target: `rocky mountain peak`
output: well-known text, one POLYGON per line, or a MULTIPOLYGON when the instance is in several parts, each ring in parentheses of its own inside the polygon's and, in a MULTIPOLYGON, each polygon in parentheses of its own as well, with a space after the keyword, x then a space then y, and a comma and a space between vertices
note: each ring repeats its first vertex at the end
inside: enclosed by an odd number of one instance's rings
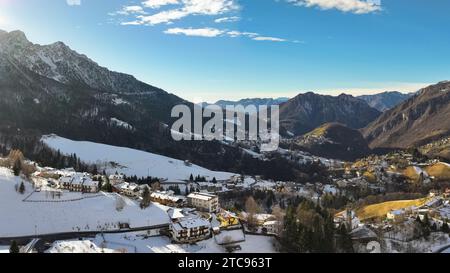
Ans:
POLYGON ((3 31, 0 31, 0 48, 3 50, 7 50, 5 49, 9 47, 14 48, 21 48, 26 47, 31 44, 28 40, 24 32, 18 30, 9 32, 3 31))
POLYGON ((163 92, 164 91, 139 81, 131 75, 111 71, 106 68, 99 65, 86 56, 75 51, 61 41, 48 45, 44 45, 34 44, 28 41, 24 33, 20 31, 13 31, 0 36, 0 53, 3 53, 10 61, 14 62, 17 66, 26 68, 41 76, 52 79, 61 83, 66 84, 80 86, 85 86, 108 93, 120 93, 124 94, 137 93, 150 95, 163 92))

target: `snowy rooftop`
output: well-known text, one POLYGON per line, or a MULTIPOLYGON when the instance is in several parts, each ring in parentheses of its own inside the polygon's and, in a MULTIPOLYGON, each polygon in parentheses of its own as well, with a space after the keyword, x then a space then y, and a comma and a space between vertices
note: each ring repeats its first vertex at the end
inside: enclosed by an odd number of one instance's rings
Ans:
POLYGON ((188 198, 200 199, 201 200, 208 201, 214 198, 218 198, 216 197, 218 196, 206 193, 192 193, 188 195, 188 198))
POLYGON ((182 219, 178 221, 179 222, 173 224, 173 228, 178 231, 184 230, 185 229, 189 229, 203 227, 210 227, 210 222, 203 218, 199 217, 190 217, 188 218, 182 219))
POLYGON ((181 202, 185 200, 186 198, 183 196, 176 196, 168 192, 153 192, 152 194, 151 192, 151 197, 160 199, 165 200, 169 200, 173 202, 181 202))

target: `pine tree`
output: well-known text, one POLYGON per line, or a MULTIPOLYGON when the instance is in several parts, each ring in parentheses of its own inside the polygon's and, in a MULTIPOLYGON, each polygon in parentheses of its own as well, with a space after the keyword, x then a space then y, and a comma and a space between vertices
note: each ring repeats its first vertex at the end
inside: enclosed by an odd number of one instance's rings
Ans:
POLYGON ((339 240, 339 245, 343 252, 350 253, 354 252, 352 240, 351 236, 348 232, 347 228, 345 224, 341 224, 338 230, 339 240))
POLYGON ((193 174, 191 174, 189 180, 191 182, 195 181, 194 180, 193 174))
POLYGON ((216 178, 214 177, 213 176, 212 183, 216 184, 217 182, 216 178))
POLYGON ((449 233, 450 229, 449 231, 449 226, 447 222, 444 222, 441 228, 442 232, 447 233, 449 233))
POLYGON ((431 227, 431 230, 434 232, 438 231, 437 230, 437 226, 436 222, 434 222, 431 227))
POLYGON ((430 225, 430 223, 428 215, 429 214, 425 214, 424 216, 423 225, 427 227, 431 226, 430 225))
POLYGON ((25 186, 23 182, 22 181, 19 187, 19 192, 20 194, 24 194, 25 190, 25 186))
POLYGON ((9 251, 11 252, 9 253, 19 253, 20 251, 19 247, 16 241, 14 239, 11 243, 9 251))

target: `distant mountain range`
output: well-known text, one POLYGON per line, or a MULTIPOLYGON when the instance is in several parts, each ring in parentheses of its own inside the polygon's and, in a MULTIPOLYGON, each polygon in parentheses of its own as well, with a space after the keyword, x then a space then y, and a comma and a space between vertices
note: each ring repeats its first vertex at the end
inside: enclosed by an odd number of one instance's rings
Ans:
POLYGON ((358 96, 358 98, 362 99, 367 102, 370 106, 380 111, 380 112, 384 112, 396 106, 414 95, 414 93, 410 93, 406 94, 395 91, 390 91, 392 92, 387 91, 382 93, 372 95, 368 95, 358 96))
MULTIPOLYGON (((244 158, 239 148, 218 142, 196 141, 175 142, 171 137, 170 126, 173 120, 169 115, 173 106, 183 103, 193 109, 194 104, 158 88, 142 82, 130 75, 111 71, 99 65, 87 57, 72 50, 62 42, 42 46, 29 42, 23 32, 17 31, 9 32, 0 31, 0 134, 6 131, 19 135, 31 130, 37 134, 55 134, 76 140, 84 140, 138 149, 190 161, 208 168, 251 173, 263 173, 268 170, 287 175, 294 168, 282 162, 277 170, 268 168, 267 162, 261 163, 254 159, 244 158)), ((419 91, 416 95, 391 92, 357 98, 350 95, 328 96, 310 92, 301 94, 293 98, 264 99, 245 99, 238 101, 217 101, 218 105, 280 105, 281 134, 296 139, 298 147, 323 156, 353 158, 368 152, 367 142, 371 148, 406 148, 424 144, 448 136, 450 132, 450 82, 442 82, 419 91), (316 132, 322 132, 318 138, 316 132), (359 135, 360 131, 366 140, 359 135)))
POLYGON ((219 100, 213 104, 218 105, 222 107, 226 107, 228 105, 234 105, 232 106, 241 105, 246 106, 251 105, 260 106, 264 106, 278 105, 283 103, 289 100, 289 98, 285 97, 282 97, 278 98, 252 98, 242 99, 237 101, 223 100, 219 100))
POLYGON ((385 112, 377 119, 362 130, 364 136, 368 141, 372 148, 401 148, 416 147, 449 135, 450 133, 450 82, 444 81, 421 90, 415 95, 392 109, 385 112))
POLYGON ((337 122, 354 129, 358 129, 364 127, 378 117, 381 113, 377 110, 371 107, 364 101, 349 95, 344 94, 337 96, 320 95, 310 92, 301 94, 280 105, 280 124, 287 133, 293 135, 301 135, 313 130, 318 127, 326 123, 337 122))

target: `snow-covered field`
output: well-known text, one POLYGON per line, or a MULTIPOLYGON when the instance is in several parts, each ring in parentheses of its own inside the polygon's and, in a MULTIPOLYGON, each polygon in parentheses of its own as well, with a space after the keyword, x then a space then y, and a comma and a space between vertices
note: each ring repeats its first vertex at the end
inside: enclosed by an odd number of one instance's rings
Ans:
MULTIPOLYGON (((59 249, 57 247, 63 245, 62 251, 67 252, 72 249, 75 251, 89 251, 93 253, 102 252, 101 248, 105 248, 104 252, 117 252, 140 253, 222 253, 226 252, 225 248, 217 244, 214 238, 199 242, 193 245, 172 244, 168 237, 163 236, 143 238, 142 233, 135 232, 133 233, 124 233, 99 235, 94 238, 89 243, 88 239, 81 241, 72 241, 56 242, 51 249, 52 253, 59 249)), ((273 238, 265 236, 246 235, 245 242, 235 243, 241 246, 242 250, 237 251, 237 253, 272 253, 276 252, 273 246, 273 238)))
MULTIPOLYGON (((23 200, 33 192, 32 185, 25 181, 26 191, 23 195, 15 191, 15 185, 23 181, 18 177, 13 176, 10 170, 5 168, 0 168, 0 237, 30 236, 34 236, 35 232, 38 234, 46 234, 85 231, 118 230, 117 226, 119 222, 129 223, 131 228, 167 224, 170 220, 164 208, 158 204, 152 204, 149 208, 142 210, 135 201, 125 198, 126 206, 120 211, 116 211, 116 194, 101 193, 96 197, 88 198, 77 201, 59 202, 23 202, 23 200)), ((33 193, 39 195, 40 199, 45 198, 45 193, 33 193)))
POLYGON ((74 141, 54 135, 42 137, 42 141, 55 150, 59 150, 65 154, 75 154, 83 161, 96 164, 101 168, 106 168, 107 172, 112 173, 117 171, 126 175, 149 176, 166 179, 170 182, 177 182, 188 179, 192 173, 195 176, 199 175, 211 179, 214 177, 219 180, 224 180, 228 179, 235 174, 224 172, 216 172, 193 164, 191 165, 179 160, 155 154, 132 149, 84 141, 74 141), (121 166, 111 166, 110 162, 115 162, 121 166))
POLYGON ((9 253, 9 250, 10 246, 6 246, 0 245, 0 253, 9 253))
POLYGON ((49 253, 114 253, 115 251, 107 248, 103 248, 96 245, 92 242, 88 240, 83 240, 81 241, 59 241, 55 242, 51 248, 46 252, 49 253))

